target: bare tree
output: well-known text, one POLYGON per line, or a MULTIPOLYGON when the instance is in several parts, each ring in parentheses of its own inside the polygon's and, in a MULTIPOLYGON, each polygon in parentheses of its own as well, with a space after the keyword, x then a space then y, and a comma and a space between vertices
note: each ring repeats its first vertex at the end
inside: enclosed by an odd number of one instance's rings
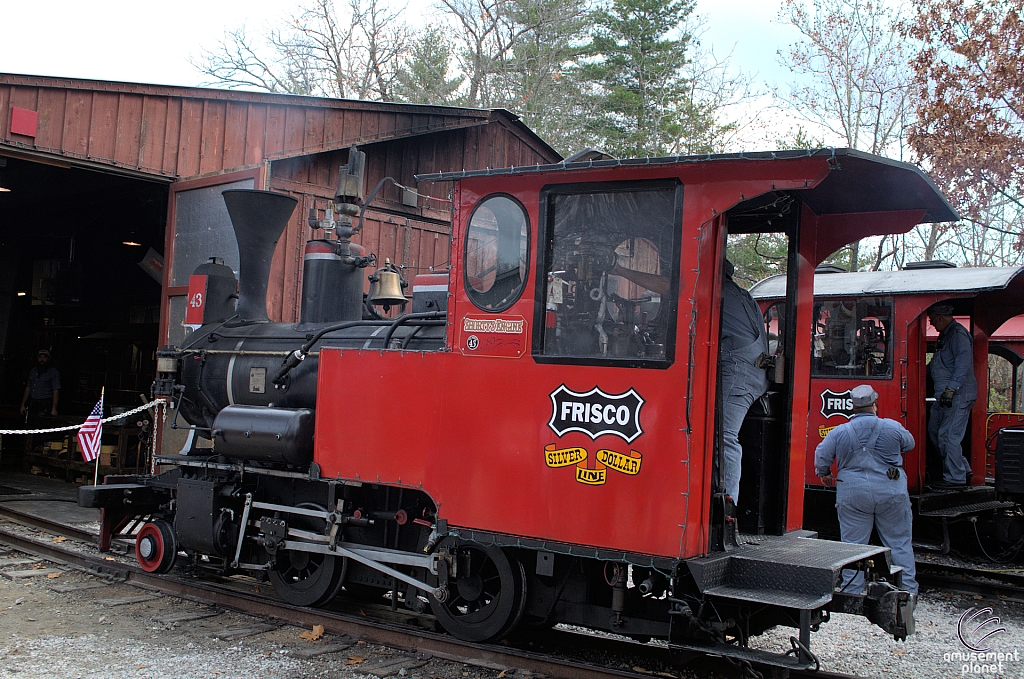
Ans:
MULTIPOLYGON (((809 79, 809 84, 791 86, 787 93, 776 92, 784 106, 830 139, 850 148, 902 157, 904 135, 913 111, 910 50, 898 29, 900 16, 881 0, 813 0, 810 10, 801 0, 786 0, 781 13, 782 20, 798 29, 804 38, 779 55, 794 73, 809 79)), ((859 243, 850 247, 849 269, 859 268, 859 243)))
POLYGON ((466 75, 468 82, 467 105, 486 105, 489 95, 487 91, 488 77, 494 73, 495 63, 503 59, 512 48, 515 37, 525 29, 516 30, 506 9, 508 4, 505 0, 439 0, 449 16, 453 18, 458 25, 455 31, 460 48, 458 57, 461 69, 466 75))
POLYGON ((389 8, 383 0, 350 0, 340 11, 331 0, 311 0, 284 24, 288 27, 267 30, 255 38, 248 34, 244 26, 227 32, 217 46, 192 60, 192 65, 211 78, 210 84, 231 87, 252 87, 275 92, 349 98, 387 100, 393 98, 401 60, 410 42, 410 29, 400 20, 398 11, 389 8))
MULTIPOLYGON (((454 34, 459 45, 458 56, 459 65, 467 80, 466 105, 491 106, 502 98, 501 75, 508 76, 517 48, 524 48, 529 42, 529 35, 558 24, 569 25, 578 17, 583 3, 578 0, 438 0, 439 5, 454 25, 454 34)), ((562 36, 552 34, 548 31, 547 36, 559 42, 562 36)), ((557 43, 555 53, 564 46, 557 43)))
POLYGON ((731 63, 732 51, 721 57, 703 42, 707 24, 705 18, 691 15, 683 31, 692 36, 690 53, 683 70, 683 76, 688 85, 688 96, 694 107, 714 123, 704 128, 693 126, 686 128, 673 152, 684 155, 711 152, 724 152, 734 144, 738 136, 757 122, 757 114, 751 115, 745 106, 762 94, 754 86, 750 75, 734 69, 731 63))

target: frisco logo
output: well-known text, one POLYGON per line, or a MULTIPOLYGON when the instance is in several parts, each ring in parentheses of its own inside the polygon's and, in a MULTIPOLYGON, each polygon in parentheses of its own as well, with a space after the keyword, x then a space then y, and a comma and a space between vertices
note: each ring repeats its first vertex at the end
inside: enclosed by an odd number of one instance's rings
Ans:
POLYGON ((559 437, 570 431, 576 431, 586 434, 593 440, 602 435, 615 435, 630 443, 642 434, 639 419, 639 413, 644 401, 633 388, 622 394, 609 394, 596 387, 585 393, 576 392, 569 389, 563 384, 550 394, 552 405, 552 413, 548 425, 559 437))
POLYGON ((826 389, 821 393, 822 407, 820 412, 826 418, 830 418, 837 415, 850 419, 852 415, 853 406, 852 401, 851 390, 846 390, 842 392, 835 392, 830 389, 826 389))

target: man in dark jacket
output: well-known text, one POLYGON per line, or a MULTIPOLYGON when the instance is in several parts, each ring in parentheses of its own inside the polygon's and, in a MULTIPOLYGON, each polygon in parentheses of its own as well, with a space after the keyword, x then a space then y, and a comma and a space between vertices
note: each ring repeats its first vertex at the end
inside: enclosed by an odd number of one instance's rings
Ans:
POLYGON ((33 420, 41 416, 58 416, 57 406, 59 401, 61 386, 60 374, 57 369, 49 365, 50 353, 48 349, 40 349, 37 355, 37 365, 30 370, 23 396, 20 411, 22 415, 28 415, 29 420, 33 420))
POLYGON ((733 281, 734 266, 729 260, 725 260, 722 294, 720 342, 719 360, 722 378, 722 429, 723 463, 722 478, 726 493, 738 504, 742 461, 742 448, 737 438, 750 406, 768 390, 768 379, 762 361, 767 357, 768 347, 764 321, 760 309, 751 294, 733 281))
POLYGON ((970 332, 954 319, 952 305, 944 303, 931 305, 928 311, 929 322, 939 333, 935 352, 928 366, 929 374, 933 381, 936 403, 932 406, 927 428, 929 437, 940 453, 943 463, 943 479, 931 485, 941 488, 963 487, 967 484, 970 466, 962 451, 962 444, 972 407, 977 397, 978 389, 973 367, 974 358, 973 341, 970 332))

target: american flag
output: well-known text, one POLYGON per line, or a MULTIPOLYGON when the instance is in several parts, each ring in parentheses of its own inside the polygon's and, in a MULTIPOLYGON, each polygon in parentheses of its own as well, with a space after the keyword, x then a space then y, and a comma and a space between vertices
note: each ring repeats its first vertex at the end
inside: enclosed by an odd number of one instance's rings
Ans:
POLYGON ((77 438, 84 460, 88 462, 95 460, 100 454, 101 446, 103 403, 103 395, 94 407, 91 413, 79 430, 77 438))

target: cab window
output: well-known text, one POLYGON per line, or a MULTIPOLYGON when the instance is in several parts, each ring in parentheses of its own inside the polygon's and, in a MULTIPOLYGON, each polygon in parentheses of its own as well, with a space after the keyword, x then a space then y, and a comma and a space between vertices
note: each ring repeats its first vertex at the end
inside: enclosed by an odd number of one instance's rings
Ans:
POLYGON ((853 379, 876 378, 890 378, 892 374, 892 330, 893 306, 891 298, 860 298, 854 299, 821 301, 816 303, 812 347, 812 376, 847 377, 853 379))
POLYGON ((517 300, 523 291, 528 263, 529 223, 525 209, 518 201, 506 195, 493 195, 479 202, 470 217, 465 244, 464 271, 467 295, 474 305, 485 311, 496 312, 507 309, 517 300))
POLYGON ((545 228, 543 269, 536 327, 543 330, 534 333, 534 355, 538 361, 592 364, 618 363, 642 367, 665 367, 672 362, 679 263, 679 236, 681 220, 682 187, 674 182, 655 182, 624 185, 593 185, 549 188, 542 197, 542 218, 545 228))

